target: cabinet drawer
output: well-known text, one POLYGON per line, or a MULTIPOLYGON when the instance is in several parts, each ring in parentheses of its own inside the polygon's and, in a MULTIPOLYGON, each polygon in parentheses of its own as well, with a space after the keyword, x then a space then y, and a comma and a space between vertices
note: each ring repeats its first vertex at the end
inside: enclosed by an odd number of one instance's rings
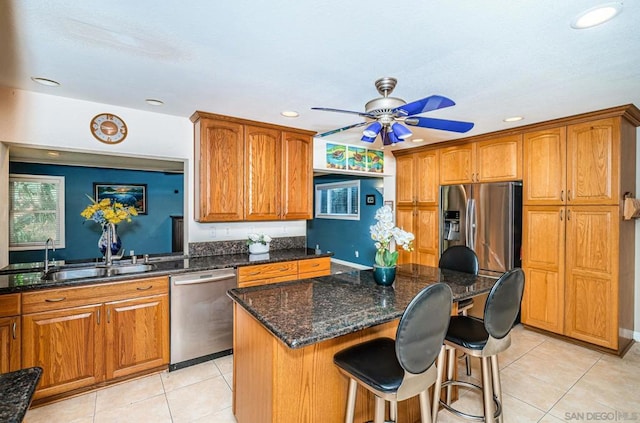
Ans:
POLYGON ((303 260, 298 261, 298 271, 301 278, 305 275, 302 274, 313 273, 315 274, 312 276, 318 276, 319 273, 324 272, 323 275, 328 275, 330 272, 330 257, 322 257, 324 258, 319 258, 303 260))
POLYGON ((103 302, 168 293, 168 277, 162 276, 128 281, 107 283, 65 288, 48 289, 39 291, 22 293, 22 310, 23 314, 60 309, 103 302))
POLYGON ((240 267, 238 269, 238 280, 239 286, 249 286, 245 282, 258 281, 280 282, 297 278, 298 270, 298 263, 295 261, 290 261, 288 262, 281 262, 250 266, 240 267))
POLYGON ((20 308, 21 300, 20 293, 13 294, 0 295, 0 317, 4 317, 18 315, 20 314, 20 308))

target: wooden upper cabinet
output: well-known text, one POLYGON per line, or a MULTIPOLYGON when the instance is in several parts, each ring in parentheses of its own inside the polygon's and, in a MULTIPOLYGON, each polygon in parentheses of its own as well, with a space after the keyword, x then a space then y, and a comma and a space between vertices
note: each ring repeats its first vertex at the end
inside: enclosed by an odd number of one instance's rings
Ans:
POLYGON ((287 220, 300 219, 313 219, 313 188, 312 137, 294 132, 282 132, 282 195, 282 218, 287 220))
POLYGON ((196 189, 195 220, 201 222, 296 220, 312 218, 313 198, 312 132, 303 130, 202 112, 195 112, 191 117, 195 130, 195 181, 196 189))
POLYGON ((439 151, 435 149, 396 157, 396 200, 398 207, 404 206, 423 205, 437 205, 439 201, 439 151))
POLYGON ((545 204, 543 205, 564 204, 566 197, 566 131, 564 127, 525 133, 523 142, 524 158, 523 187, 523 203, 526 205, 545 204))
POLYGON ((475 177, 474 175, 475 182, 489 182, 518 180, 522 180, 522 134, 502 137, 484 141, 475 142, 475 161, 474 165, 475 177))
POLYGON ((280 170, 281 142, 281 132, 273 129, 254 126, 245 126, 245 148, 246 166, 245 189, 246 209, 245 220, 278 220, 280 215, 280 170))
POLYGON ((472 180, 473 172, 472 166, 474 151, 474 144, 466 144, 458 146, 443 148, 440 151, 440 184, 444 185, 461 184, 475 182, 472 180))
POLYGON ((232 221, 244 220, 244 127, 237 123, 207 119, 199 119, 195 126, 195 176, 196 185, 195 194, 195 220, 201 222, 232 221))
POLYGON ((396 156, 396 201, 398 207, 407 206, 411 207, 415 204, 416 198, 415 190, 416 182, 415 158, 413 154, 396 156))
POLYGON ((506 136, 442 149, 440 153, 440 183, 444 185, 485 182, 509 181, 522 179, 522 136, 519 134, 511 136, 506 136))
POLYGON ((569 204, 588 204, 617 205, 620 200, 619 186, 620 152, 620 118, 611 118, 567 126, 567 200, 569 204))

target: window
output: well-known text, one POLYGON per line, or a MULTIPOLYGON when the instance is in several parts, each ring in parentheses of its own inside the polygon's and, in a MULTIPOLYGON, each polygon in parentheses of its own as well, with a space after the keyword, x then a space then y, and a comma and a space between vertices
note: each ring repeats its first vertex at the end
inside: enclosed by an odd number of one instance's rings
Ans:
POLYGON ((64 190, 65 182, 64 177, 55 176, 25 175, 11 174, 9 180, 9 246, 11 251, 44 249, 44 244, 47 238, 52 238, 56 248, 65 248, 64 227, 64 190))
POLYGON ((316 193, 316 218, 336 219, 359 220, 360 188, 360 180, 335 183, 317 184, 315 189, 316 193))

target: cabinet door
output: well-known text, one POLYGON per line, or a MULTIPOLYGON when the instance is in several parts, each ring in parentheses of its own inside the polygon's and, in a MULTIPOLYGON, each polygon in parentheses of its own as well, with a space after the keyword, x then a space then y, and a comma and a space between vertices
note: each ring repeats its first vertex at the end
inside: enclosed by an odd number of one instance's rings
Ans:
POLYGON ((522 320, 524 324, 562 334, 564 329, 564 311, 565 229, 566 209, 562 206, 524 206, 523 211, 523 229, 522 264, 526 279, 525 288, 522 304, 522 320))
POLYGON ((473 144, 466 144, 459 146, 444 148, 440 150, 440 184, 444 185, 468 183, 474 182, 472 179, 472 164, 474 152, 473 144))
POLYGON ((155 296, 138 298, 105 304, 106 320, 106 355, 105 366, 107 380, 162 366, 169 363, 169 323, 168 294, 155 296))
POLYGON ((283 139, 282 146, 282 204, 282 218, 286 220, 313 219, 313 175, 312 152, 312 141, 310 137, 290 132, 284 132, 282 135, 283 139))
MULTIPOLYGON (((415 229, 415 209, 412 207, 398 207, 396 211, 396 226, 417 236, 415 229)), ((415 246, 417 241, 414 241, 414 247, 413 251, 407 251, 401 248, 399 250, 398 264, 416 263, 417 255, 415 246)))
POLYGON ((523 201, 524 205, 545 204, 564 204, 566 200, 566 127, 547 130, 525 133, 523 141, 524 159, 523 188, 523 201))
POLYGON ((415 154, 416 172, 413 176, 415 180, 416 191, 415 195, 419 206, 431 206, 439 204, 439 152, 435 149, 415 154))
POLYGON ((617 205, 619 201, 620 135, 620 118, 611 118, 575 125, 567 126, 567 174, 568 204, 590 204, 617 205))
POLYGON ((396 157, 396 197, 397 207, 409 207, 413 206, 416 199, 415 189, 416 177, 415 163, 416 163, 415 155, 410 154, 396 157))
POLYGON ((207 119, 200 119, 199 124, 200 139, 195 141, 195 156, 197 161, 195 181, 198 187, 195 191, 195 219, 200 222, 237 221, 243 220, 244 216, 244 134, 242 125, 230 122, 207 119))
POLYGON ((5 373, 21 369, 20 368, 21 359, 20 354, 20 316, 10 317, 0 318, 0 373, 5 373))
POLYGON ((438 209, 435 205, 431 207, 419 207, 417 210, 417 225, 415 225, 415 236, 414 247, 416 251, 416 257, 417 263, 424 265, 437 267, 439 258, 438 233, 438 209))
POLYGON ((611 349, 618 349, 618 270, 619 208, 614 206, 576 206, 567 208, 566 285, 565 335, 611 349))
POLYGON ((46 397, 76 389, 93 385, 103 380, 104 370, 104 334, 101 319, 102 305, 91 305, 54 311, 23 315, 22 352, 22 367, 39 366, 43 368, 43 373, 34 398, 46 397))
POLYGON ((278 220, 280 216, 281 158, 281 133, 277 130, 255 126, 245 126, 245 143, 246 171, 245 188, 246 207, 245 220, 278 220))
POLYGON ((522 179, 522 135, 519 134, 511 136, 498 138, 491 140, 477 142, 475 147, 476 151, 475 156, 475 177, 473 178, 475 182, 489 182, 518 180, 522 179))

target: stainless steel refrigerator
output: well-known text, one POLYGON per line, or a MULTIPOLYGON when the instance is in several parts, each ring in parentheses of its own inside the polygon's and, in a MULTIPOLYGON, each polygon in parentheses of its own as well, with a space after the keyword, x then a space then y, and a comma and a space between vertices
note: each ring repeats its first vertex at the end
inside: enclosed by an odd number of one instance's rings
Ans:
POLYGON ((497 276, 512 268, 521 266, 522 216, 522 182, 500 182, 496 183, 487 183, 440 186, 440 254, 449 247, 455 245, 466 245, 475 251, 478 257, 480 273, 492 276, 497 276))

